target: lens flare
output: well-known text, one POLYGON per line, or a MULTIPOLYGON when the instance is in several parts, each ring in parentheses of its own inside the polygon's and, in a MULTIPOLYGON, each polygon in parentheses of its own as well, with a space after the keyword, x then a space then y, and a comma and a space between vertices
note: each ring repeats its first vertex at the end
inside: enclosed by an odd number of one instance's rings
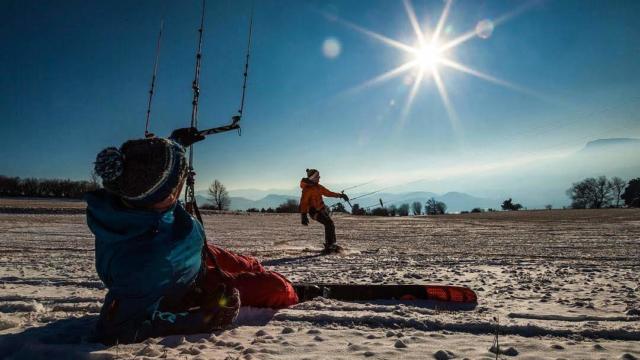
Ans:
POLYGON ((326 39, 325 39, 322 45, 322 51, 324 56, 329 59, 333 59, 339 56, 341 52, 341 44, 338 39, 331 37, 326 39))
POLYGON ((478 37, 484 39, 488 39, 492 34, 494 29, 494 25, 492 21, 487 19, 478 22, 475 28, 475 32, 478 37))

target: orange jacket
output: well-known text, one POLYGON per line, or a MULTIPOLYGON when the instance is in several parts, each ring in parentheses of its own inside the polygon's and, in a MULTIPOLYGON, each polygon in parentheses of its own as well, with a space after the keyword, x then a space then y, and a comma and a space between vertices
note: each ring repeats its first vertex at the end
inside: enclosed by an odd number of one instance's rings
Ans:
POLYGON ((300 208, 299 206, 300 213, 307 213, 311 207, 312 208, 318 211, 325 207, 322 196, 333 197, 341 197, 340 193, 333 192, 327 189, 322 185, 311 182, 307 178, 303 178, 300 183, 300 186, 302 190, 302 193, 300 201, 300 208))

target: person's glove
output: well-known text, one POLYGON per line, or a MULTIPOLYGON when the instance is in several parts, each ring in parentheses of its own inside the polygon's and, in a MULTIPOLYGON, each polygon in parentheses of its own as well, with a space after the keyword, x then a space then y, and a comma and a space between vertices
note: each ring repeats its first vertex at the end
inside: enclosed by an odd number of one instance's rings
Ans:
POLYGON ((203 140, 205 136, 199 134, 197 128, 193 127, 183 128, 177 129, 173 131, 169 138, 176 141, 183 146, 187 147, 191 145, 196 142, 203 140))
POLYGON ((348 202, 349 201, 349 197, 346 194, 342 193, 341 194, 341 199, 348 202))
POLYGON ((309 220, 307 215, 308 214, 304 213, 302 214, 301 215, 301 221, 302 225, 307 226, 309 224, 309 220))
POLYGON ((238 315, 241 303, 239 291, 233 287, 228 287, 223 284, 220 284, 217 289, 204 300, 200 310, 204 316, 203 320, 204 320, 210 330, 223 329, 231 325, 238 315))

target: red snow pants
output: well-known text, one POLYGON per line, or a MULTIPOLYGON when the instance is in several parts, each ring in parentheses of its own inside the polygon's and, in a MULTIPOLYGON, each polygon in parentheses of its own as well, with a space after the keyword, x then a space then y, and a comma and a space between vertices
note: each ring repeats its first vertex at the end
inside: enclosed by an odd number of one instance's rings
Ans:
POLYGON ((215 290, 220 283, 237 288, 239 292, 242 306, 265 307, 279 309, 298 303, 298 297, 291 283, 279 273, 265 270, 258 260, 252 257, 236 254, 211 244, 207 244, 208 251, 215 256, 216 262, 224 274, 214 269, 215 265, 209 256, 206 256, 207 274, 204 281, 207 288, 215 290))

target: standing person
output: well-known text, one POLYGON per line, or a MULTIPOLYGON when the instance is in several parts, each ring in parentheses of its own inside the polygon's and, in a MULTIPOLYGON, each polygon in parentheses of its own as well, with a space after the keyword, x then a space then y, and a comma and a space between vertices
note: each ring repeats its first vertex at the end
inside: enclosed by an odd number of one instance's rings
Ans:
POLYGON ((333 253, 341 251, 341 247, 336 244, 335 226, 323 201, 322 196, 341 198, 346 201, 350 200, 346 194, 333 192, 327 189, 323 186, 319 184, 320 174, 318 170, 314 169, 306 169, 307 177, 301 179, 300 185, 302 192, 300 202, 301 224, 307 226, 309 222, 307 213, 315 220, 324 225, 325 229, 325 234, 324 253, 333 253))
POLYGON ((236 254, 206 242, 203 226, 185 210, 184 206, 178 200, 188 172, 184 147, 202 139, 193 128, 176 130, 169 139, 151 138, 126 141, 120 148, 110 147, 100 152, 96 158, 95 169, 105 188, 87 194, 87 223, 95 238, 96 269, 100 278, 108 289, 96 329, 98 340, 106 344, 137 342, 149 337, 208 332, 229 327, 237 315, 240 305, 259 307, 282 308, 297 303, 298 298, 290 282, 278 273, 266 271, 256 259, 236 254))

